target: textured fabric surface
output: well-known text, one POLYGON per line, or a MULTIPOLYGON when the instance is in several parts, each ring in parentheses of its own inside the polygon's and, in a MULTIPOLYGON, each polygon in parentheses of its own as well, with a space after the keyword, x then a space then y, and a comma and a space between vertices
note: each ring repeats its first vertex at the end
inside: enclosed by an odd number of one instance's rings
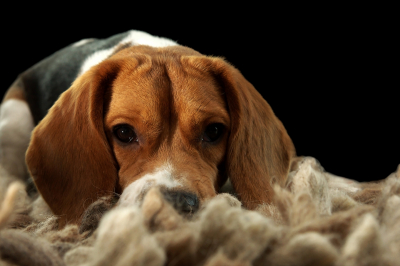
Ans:
POLYGON ((372 183, 360 183, 327 173, 313 157, 300 158, 290 174, 285 188, 275 187, 275 202, 270 205, 260 205, 256 211, 245 210, 234 196, 223 193, 203 205, 198 213, 190 217, 182 217, 164 199, 156 188, 149 191, 140 207, 113 207, 115 199, 100 198, 88 208, 80 226, 70 225, 58 230, 57 218, 50 213, 41 197, 32 203, 19 183, 8 182, 8 190, 1 189, 2 204, 0 211, 0 265, 179 265, 398 265, 400 258, 400 168, 384 180, 372 183))

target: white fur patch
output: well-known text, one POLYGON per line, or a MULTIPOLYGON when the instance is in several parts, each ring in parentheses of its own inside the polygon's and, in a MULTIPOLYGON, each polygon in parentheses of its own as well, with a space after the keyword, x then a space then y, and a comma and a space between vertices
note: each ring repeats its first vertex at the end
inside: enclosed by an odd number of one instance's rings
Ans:
POLYGON ((131 30, 128 35, 125 39, 121 41, 122 44, 129 43, 133 45, 146 45, 154 47, 164 47, 178 45, 176 42, 166 38, 154 36, 142 31, 132 30, 131 30))
POLYGON ((90 42, 96 40, 93 38, 89 38, 87 39, 83 39, 79 41, 74 43, 72 46, 74 47, 78 47, 90 42))
POLYGON ((26 174, 25 157, 25 153, 30 140, 31 133, 34 127, 34 122, 27 103, 23 101, 14 99, 6 100, 1 106, 0 111, 0 163, 3 168, 7 170, 8 173, 21 178, 26 174))
POLYGON ((126 206, 130 206, 138 204, 141 198, 151 187, 155 187, 162 186, 168 188, 173 188, 182 186, 178 181, 174 179, 172 166, 169 163, 155 170, 155 172, 146 175, 135 181, 128 186, 123 192, 119 200, 118 205, 123 207, 126 206))
POLYGON ((34 127, 33 119, 31 114, 27 103, 23 101, 14 99, 6 100, 1 106, 0 111, 0 147, 11 146, 8 144, 12 143, 14 144, 16 143, 29 141, 31 133, 34 127))
POLYGON ((100 63, 111 55, 114 51, 115 47, 113 47, 113 48, 101 50, 94 53, 87 58, 82 65, 81 69, 78 75, 79 76, 86 72, 88 70, 92 67, 100 63))
MULTIPOLYGON (((135 30, 131 30, 126 38, 125 38, 115 46, 111 48, 98 51, 89 56, 83 63, 78 76, 82 75, 84 73, 92 67, 100 63, 111 55, 119 45, 125 44, 138 45, 146 45, 154 47, 164 47, 178 45, 177 43, 169 39, 155 36, 153 36, 145 32, 135 30)), ((85 41, 85 39, 74 44, 74 46, 79 45, 83 45, 80 43, 85 41)))

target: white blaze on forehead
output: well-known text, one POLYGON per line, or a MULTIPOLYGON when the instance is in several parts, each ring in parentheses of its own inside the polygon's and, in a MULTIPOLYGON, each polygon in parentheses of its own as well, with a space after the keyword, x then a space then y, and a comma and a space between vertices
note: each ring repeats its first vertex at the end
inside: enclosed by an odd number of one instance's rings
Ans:
MULTIPOLYGON (((97 51, 90 55, 84 62, 82 66, 78 75, 79 76, 81 75, 92 67, 100 63, 112 55, 117 47, 121 45, 128 44, 133 45, 147 45, 153 47, 164 47, 178 45, 177 43, 167 38, 159 37, 151 35, 145 32, 135 30, 131 30, 125 38, 112 48, 97 51)), ((82 40, 74 44, 74 46, 78 46, 85 42, 85 40, 82 40)))
POLYGON ((120 197, 118 204, 120 206, 129 206, 133 205, 138 204, 140 199, 151 187, 155 187, 160 186, 167 188, 173 188, 182 186, 178 181, 174 179, 173 174, 173 168, 169 163, 157 169, 154 173, 148 174, 133 182, 127 187, 124 190, 120 197))

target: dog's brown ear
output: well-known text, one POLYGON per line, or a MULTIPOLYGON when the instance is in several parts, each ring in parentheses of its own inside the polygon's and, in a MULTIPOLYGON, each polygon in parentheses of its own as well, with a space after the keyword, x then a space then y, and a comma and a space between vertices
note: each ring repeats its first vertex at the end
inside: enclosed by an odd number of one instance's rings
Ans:
POLYGON ((245 206, 250 209, 256 208, 259 204, 266 203, 271 203, 274 195, 272 184, 277 183, 282 186, 286 181, 292 159, 295 155, 295 148, 286 130, 281 122, 275 115, 270 106, 257 91, 252 84, 248 82, 238 70, 221 60, 215 60, 214 64, 215 70, 224 88, 231 118, 231 129, 227 154, 227 163, 228 175, 236 192, 245 206))
POLYGON ((30 144, 26 154, 26 162, 35 183, 40 193, 55 214, 60 216, 61 227, 67 223, 79 223, 83 212, 90 204, 101 196, 110 195, 114 192, 117 180, 117 167, 105 134, 103 126, 103 112, 104 98, 106 91, 112 84, 119 70, 118 62, 110 60, 94 67, 77 79, 69 89, 62 94, 44 118, 33 131, 30 144))
POLYGON ((269 104, 265 101, 252 84, 248 82, 238 70, 220 58, 204 57, 193 58, 191 64, 204 70, 213 72, 219 81, 223 88, 228 106, 231 119, 231 126, 227 154, 227 173, 236 192, 245 207, 252 209, 263 203, 270 203, 274 195, 271 183, 285 184, 292 159, 295 155, 295 149, 292 142, 280 120, 276 117, 269 104))

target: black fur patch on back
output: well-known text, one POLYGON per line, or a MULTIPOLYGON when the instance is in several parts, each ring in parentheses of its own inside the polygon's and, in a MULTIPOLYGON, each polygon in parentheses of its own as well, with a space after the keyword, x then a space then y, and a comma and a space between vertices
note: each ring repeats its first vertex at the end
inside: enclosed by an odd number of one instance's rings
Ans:
POLYGON ((23 83, 28 103, 32 113, 35 125, 39 123, 47 113, 50 108, 58 98, 61 93, 68 89, 76 78, 84 61, 92 54, 98 51, 112 48, 122 41, 128 35, 128 31, 102 40, 96 39, 80 46, 74 46, 72 44, 56 52, 38 63, 21 74, 20 77, 23 83))

